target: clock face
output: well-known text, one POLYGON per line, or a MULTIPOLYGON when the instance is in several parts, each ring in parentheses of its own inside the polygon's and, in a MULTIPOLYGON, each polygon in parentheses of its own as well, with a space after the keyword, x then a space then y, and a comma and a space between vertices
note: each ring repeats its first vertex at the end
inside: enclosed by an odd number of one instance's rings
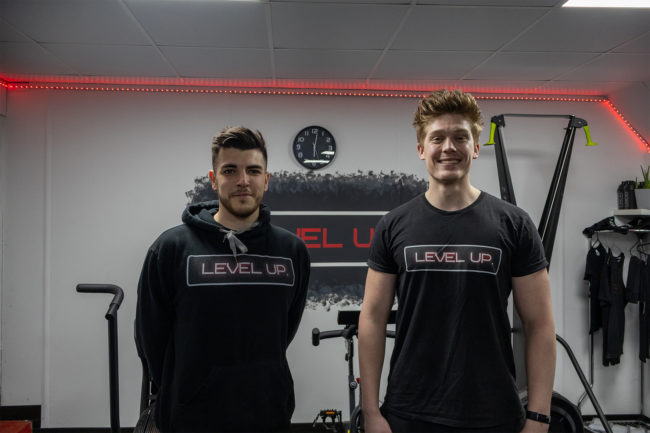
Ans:
POLYGON ((323 168, 331 163, 336 153, 336 144, 333 136, 329 131, 322 127, 318 126, 309 126, 301 130, 295 137, 293 143, 293 153, 299 163, 306 168, 313 170, 323 168))

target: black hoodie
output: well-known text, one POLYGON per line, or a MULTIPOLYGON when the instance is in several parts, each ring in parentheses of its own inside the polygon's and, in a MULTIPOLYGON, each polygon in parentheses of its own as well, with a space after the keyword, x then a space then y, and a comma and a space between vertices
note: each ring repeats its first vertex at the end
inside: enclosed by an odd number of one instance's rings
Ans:
POLYGON ((139 283, 136 319, 136 337, 141 347, 153 381, 159 389, 156 411, 156 423, 162 432, 273 431, 288 429, 294 408, 293 383, 285 353, 297 330, 305 304, 310 268, 309 256, 303 242, 290 232, 270 224, 270 211, 262 204, 258 221, 248 230, 233 232, 215 222, 213 218, 218 209, 218 201, 189 205, 182 216, 183 224, 164 232, 148 250, 139 283))

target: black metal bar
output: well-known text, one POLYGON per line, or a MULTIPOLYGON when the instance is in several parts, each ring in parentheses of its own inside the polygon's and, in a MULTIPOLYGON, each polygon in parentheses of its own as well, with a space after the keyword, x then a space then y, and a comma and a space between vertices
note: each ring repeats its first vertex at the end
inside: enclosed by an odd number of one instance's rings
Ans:
POLYGON ((117 312, 123 300, 124 295, 122 289, 116 285, 104 284, 78 284, 75 291, 82 293, 106 293, 114 295, 112 299, 105 317, 108 322, 109 365, 110 414, 111 433, 120 433, 119 404, 119 388, 118 343, 117 312))
POLYGON ((573 116, 567 128, 553 176, 540 222, 538 228, 539 233, 542 239, 547 260, 550 267, 551 258, 557 229, 570 161, 575 134, 575 126, 572 126, 573 116))
POLYGON ((563 338, 556 334, 556 340, 562 345, 569 357, 571 362, 573 365, 593 406, 607 433, 612 433, 611 428, 594 394, 591 387, 584 374, 572 350, 568 344, 563 338))
POLYGON ((501 116, 510 117, 515 117, 536 118, 564 118, 569 119, 575 116, 571 115, 563 115, 541 114, 522 114, 510 113, 506 113, 501 115, 501 116))
POLYGON ((354 374, 354 365, 353 361, 354 355, 354 346, 353 337, 351 336, 346 339, 346 344, 347 348, 346 359, 348 362, 348 375, 349 397, 349 413, 352 414, 356 405, 355 396, 355 392, 358 386, 354 374))
POLYGON ((120 433, 119 396, 118 344, 117 312, 116 308, 112 315, 107 314, 109 339, 109 375, 110 397, 110 407, 111 433, 120 433))
POLYGON ((106 314, 106 318, 108 321, 108 316, 116 316, 117 312, 123 300, 123 290, 118 286, 110 284, 78 284, 76 288, 77 292, 84 293, 104 293, 113 294, 114 296, 109 306, 109 308, 106 314))
POLYGON ((491 122, 496 125, 494 140, 495 151, 497 168, 500 187, 501 198, 506 201, 516 206, 516 201, 505 149, 501 129, 505 124, 504 115, 492 117, 491 122))

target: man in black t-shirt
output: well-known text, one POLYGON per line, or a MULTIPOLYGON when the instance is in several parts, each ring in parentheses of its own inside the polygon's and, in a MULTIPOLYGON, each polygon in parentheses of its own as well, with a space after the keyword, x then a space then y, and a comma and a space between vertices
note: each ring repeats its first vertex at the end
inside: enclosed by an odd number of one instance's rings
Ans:
POLYGON ((539 235, 527 213, 472 186, 469 175, 472 160, 479 156, 478 138, 484 122, 474 97, 459 91, 436 91, 421 101, 415 115, 418 154, 425 162, 429 177, 429 187, 426 193, 393 210, 378 223, 372 241, 364 299, 359 324, 359 343, 363 410, 366 433, 407 432, 546 432, 555 369, 555 336, 546 259, 539 235), (507 300, 511 291, 522 322, 526 339, 526 366, 528 382, 528 413, 524 413, 516 388, 507 300), (397 331, 384 405, 379 409, 379 384, 385 348, 385 327, 395 294, 398 298, 397 331))

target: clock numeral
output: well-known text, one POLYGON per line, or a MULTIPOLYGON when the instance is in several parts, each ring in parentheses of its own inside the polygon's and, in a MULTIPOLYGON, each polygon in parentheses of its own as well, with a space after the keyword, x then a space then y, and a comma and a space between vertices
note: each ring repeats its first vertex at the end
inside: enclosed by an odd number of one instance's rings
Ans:
POLYGON ((304 137, 299 137, 297 141, 302 143, 303 141, 304 143, 304 137))
POLYGON ((298 153, 298 158, 303 158, 303 153, 301 152, 298 153))
MULTIPOLYGON (((331 141, 331 137, 327 137, 326 139, 326 143, 330 143, 331 141)), ((331 151, 331 147, 330 145, 330 149, 331 151)))
POLYGON ((299 144, 296 145, 296 150, 301 150, 301 145, 299 144))
POLYGON ((313 128, 312 130, 311 128, 311 133, 313 134, 318 135, 318 130, 317 128, 313 128))

